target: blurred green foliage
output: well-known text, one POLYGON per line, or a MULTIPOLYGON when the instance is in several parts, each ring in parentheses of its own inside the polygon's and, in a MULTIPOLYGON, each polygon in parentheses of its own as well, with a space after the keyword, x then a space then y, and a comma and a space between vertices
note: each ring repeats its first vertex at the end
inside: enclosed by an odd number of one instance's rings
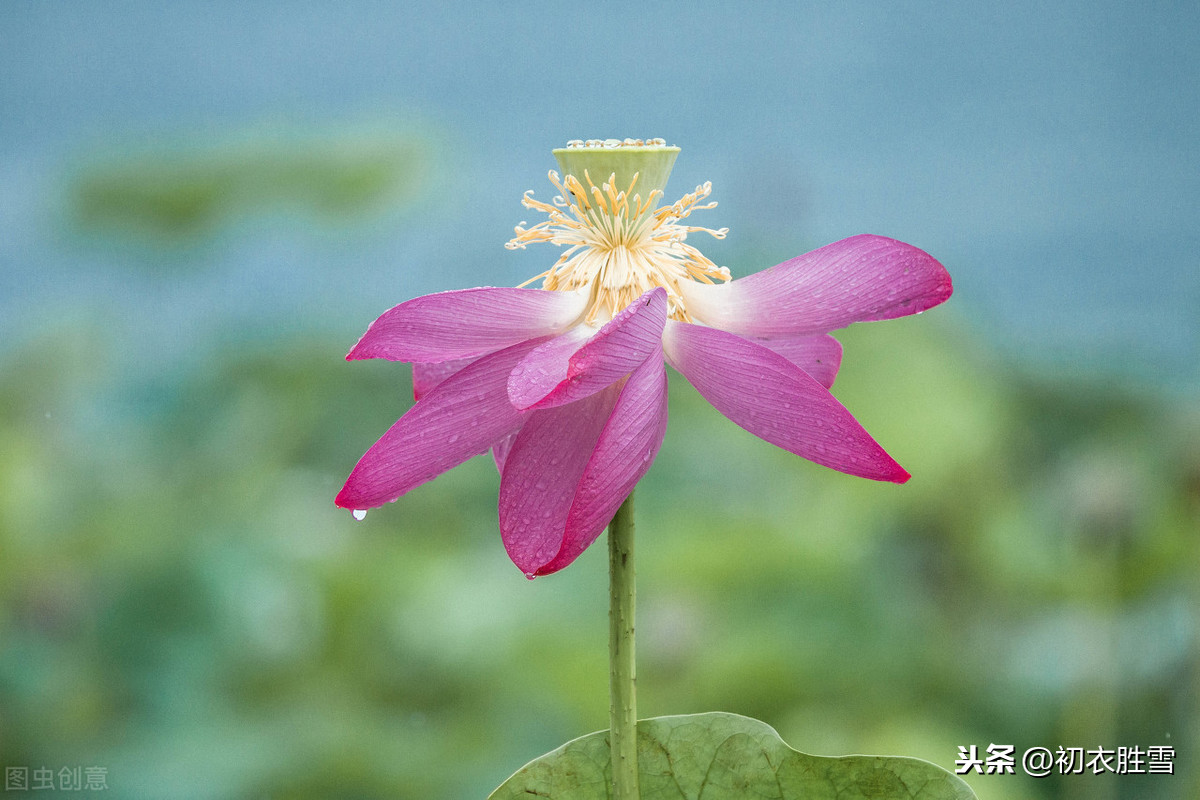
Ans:
MULTIPOLYGON (((603 547, 594 547, 564 573, 528 582, 505 557, 496 527, 497 476, 490 460, 480 457, 356 523, 331 502, 350 466, 411 402, 406 366, 341 360, 346 343, 301 337, 230 349, 173 377, 132 385, 113 376, 103 335, 66 329, 8 356, 0 373, 0 760, 7 765, 105 765, 112 796, 127 798, 482 798, 527 760, 606 724, 606 580, 603 547)), ((639 685, 642 716, 724 710, 763 719, 801 751, 832 755, 861 752, 918 756, 952 769, 960 745, 1070 746, 1173 745, 1177 775, 1032 780, 1021 776, 970 776, 971 786, 985 799, 1197 797, 1197 522, 1200 515, 1200 418, 1196 406, 1098 382, 1026 378, 999 363, 946 313, 839 332, 847 353, 834 392, 914 476, 907 486, 880 485, 825 470, 767 445, 723 419, 674 374, 668 439, 639 492, 639 685)))
POLYGON ((70 216, 81 231, 139 236, 142 240, 165 244, 192 242, 213 234, 221 227, 268 211, 295 213, 314 221, 329 224, 381 213, 411 203, 425 178, 429 145, 418 138, 377 133, 297 136, 282 132, 196 146, 195 142, 95 159, 76 171, 69 188, 70 216))

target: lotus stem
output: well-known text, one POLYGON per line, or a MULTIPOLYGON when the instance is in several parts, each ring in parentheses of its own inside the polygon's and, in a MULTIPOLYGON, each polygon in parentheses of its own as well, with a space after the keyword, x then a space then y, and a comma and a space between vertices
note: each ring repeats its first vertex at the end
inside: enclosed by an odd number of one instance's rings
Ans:
POLYGON ((639 782, 636 721, 635 610, 635 581, 633 491, 618 509, 608 529, 610 564, 610 610, 609 614, 610 684, 610 739, 613 793, 614 800, 639 800, 639 782))

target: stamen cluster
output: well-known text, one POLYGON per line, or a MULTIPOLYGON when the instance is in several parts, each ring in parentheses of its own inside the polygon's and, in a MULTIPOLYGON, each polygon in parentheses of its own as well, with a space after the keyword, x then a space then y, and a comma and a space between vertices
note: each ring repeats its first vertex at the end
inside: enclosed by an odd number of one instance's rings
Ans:
POLYGON ((590 291, 585 318, 589 324, 603 324, 649 290, 662 286, 667 292, 671 318, 691 322, 678 284, 688 279, 709 284, 731 280, 729 269, 717 266, 694 247, 684 242, 688 233, 703 232, 722 240, 728 231, 678 224, 694 211, 714 208, 717 202, 697 205, 712 192, 708 181, 669 206, 655 207, 663 192, 655 188, 644 199, 634 191, 639 176, 635 174, 626 190, 617 191, 614 174, 598 188, 584 170, 586 185, 570 173, 563 180, 552 170, 548 177, 560 193, 550 204, 533 199, 531 190, 526 192, 521 203, 527 208, 545 213, 549 219, 527 228, 524 222, 514 228, 516 236, 505 245, 509 249, 522 249, 530 243, 549 242, 567 248, 551 268, 522 285, 543 279, 542 289, 565 291, 590 291))

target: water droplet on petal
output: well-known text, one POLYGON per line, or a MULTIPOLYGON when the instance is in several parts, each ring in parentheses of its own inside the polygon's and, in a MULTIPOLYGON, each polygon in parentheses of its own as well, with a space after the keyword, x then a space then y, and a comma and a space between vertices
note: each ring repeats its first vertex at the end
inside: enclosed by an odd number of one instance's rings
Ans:
POLYGON ((353 510, 352 514, 355 519, 360 521, 365 519, 367 514, 367 510, 363 509, 353 510))
POLYGON ((460 437, 459 434, 453 434, 448 438, 448 442, 452 444, 458 441, 460 437))

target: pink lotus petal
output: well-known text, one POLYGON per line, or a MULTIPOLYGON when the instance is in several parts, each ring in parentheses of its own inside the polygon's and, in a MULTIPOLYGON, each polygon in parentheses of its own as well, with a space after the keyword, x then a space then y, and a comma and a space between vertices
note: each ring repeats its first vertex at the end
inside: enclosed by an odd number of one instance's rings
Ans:
POLYGON ((577 329, 562 335, 533 351, 514 369, 508 384, 510 399, 517 408, 546 408, 572 402, 596 392, 630 373, 651 354, 661 350, 661 339, 667 313, 667 293, 661 286, 648 292, 627 307, 585 342, 581 339, 587 329, 577 329))
POLYGON ((579 325, 548 341, 529 353, 514 369, 508 380, 508 390, 510 399, 517 408, 528 408, 542 399, 563 381, 569 369, 570 359, 593 336, 598 334, 599 329, 586 325, 579 325))
POLYGON ((396 361, 437 362, 483 355, 532 339, 559 333, 574 325, 585 309, 586 297, 576 292, 562 292, 533 289, 484 287, 433 294, 415 298, 392 308, 375 321, 348 355, 347 359, 383 358, 396 361))
POLYGON ((478 360, 478 356, 448 361, 430 363, 414 362, 412 366, 413 388, 414 399, 419 400, 436 386, 471 363, 478 360))
POLYGON ((504 437, 493 445, 492 450, 493 459, 498 470, 502 475, 507 457, 517 436, 519 435, 520 428, 504 437))
POLYGON ((626 380, 572 404, 531 412, 505 463, 500 492, 500 524, 505 546, 514 562, 529 577, 552 573, 572 563, 604 530, 619 506, 653 462, 665 434, 667 419, 667 382, 662 357, 649 357, 626 380))
POLYGON ((355 510, 372 508, 394 500, 410 490, 491 447, 521 425, 524 414, 513 407, 507 396, 506 379, 516 363, 544 340, 536 339, 481 358, 450 377, 426 394, 375 443, 358 462, 336 500, 338 506, 355 510))
POLYGON ((581 478, 619 393, 618 387, 612 386, 570 405, 531 412, 505 459, 499 495, 499 518, 503 541, 510 558, 530 578, 561 550, 567 519, 581 478))
POLYGON ((802 369, 828 389, 833 385, 842 359, 842 348, 838 340, 827 334, 806 334, 798 336, 762 338, 750 338, 755 342, 766 347, 783 356, 802 369))
POLYGON ((687 378, 710 403, 733 422, 766 441, 815 462, 849 474, 872 479, 902 483, 910 477, 818 381, 780 355, 752 341, 724 331, 696 325, 671 321, 666 326, 664 341, 668 361, 687 378))
POLYGON ((569 513, 561 548, 556 557, 536 570, 538 575, 548 574, 568 566, 595 540, 610 522, 620 505, 651 466, 663 441, 667 424, 667 385, 665 369, 661 357, 652 357, 643 362, 627 380, 583 474, 569 513))
POLYGON ((761 337, 828 332, 856 322, 888 319, 921 312, 946 300, 952 293, 951 279, 941 264, 919 248, 881 236, 859 235, 836 242, 758 273, 725 284, 709 285, 692 282, 680 282, 689 313, 699 322, 734 333, 761 337))

